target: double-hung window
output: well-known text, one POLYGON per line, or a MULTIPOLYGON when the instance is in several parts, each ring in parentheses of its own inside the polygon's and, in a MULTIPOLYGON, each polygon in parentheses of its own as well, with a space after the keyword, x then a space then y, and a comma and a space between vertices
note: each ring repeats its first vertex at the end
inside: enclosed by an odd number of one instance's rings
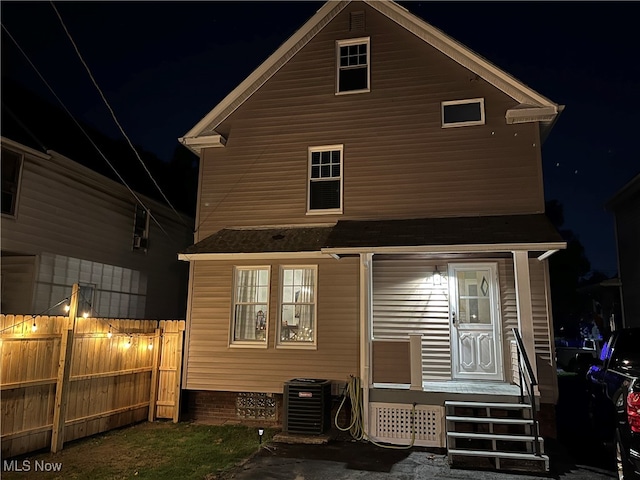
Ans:
POLYGON ((281 283, 281 304, 280 319, 278 331, 278 345, 282 347, 289 346, 294 347, 316 347, 316 341, 317 268, 318 266, 283 266, 280 273, 281 283))
POLYGON ((233 313, 231 339, 231 345, 260 346, 267 347, 269 300, 270 267, 235 267, 234 284, 233 313))
POLYGON ((334 145, 332 146, 313 147, 309 148, 309 179, 308 200, 307 213, 342 213, 342 194, 343 188, 342 177, 342 163, 343 145, 334 145))
POLYGON ((370 88, 370 39, 367 37, 345 40, 340 40, 336 42, 337 54, 337 71, 336 94, 369 92, 370 88))

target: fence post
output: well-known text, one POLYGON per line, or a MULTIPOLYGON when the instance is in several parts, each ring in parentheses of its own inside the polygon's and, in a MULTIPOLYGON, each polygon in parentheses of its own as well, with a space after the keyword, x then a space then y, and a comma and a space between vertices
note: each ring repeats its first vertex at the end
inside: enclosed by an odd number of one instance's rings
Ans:
POLYGON ((180 407, 181 391, 182 363, 183 345, 185 325, 185 321, 180 320, 178 323, 176 356, 175 391, 175 397, 173 417, 173 423, 177 423, 179 420, 180 407))
POLYGON ((63 448, 67 406, 70 387, 70 378, 72 359, 75 325, 77 312, 79 292, 79 284, 75 283, 72 288, 72 292, 69 305, 70 306, 69 315, 66 328, 62 331, 61 345, 57 377, 53 420, 51 446, 51 452, 55 453, 63 448))
POLYGON ((162 330, 156 327, 155 331, 154 338, 157 339, 153 355, 151 382, 150 396, 148 421, 152 423, 155 419, 156 413, 156 405, 158 389, 159 375, 159 363, 161 355, 162 345, 162 336, 161 338, 162 330))

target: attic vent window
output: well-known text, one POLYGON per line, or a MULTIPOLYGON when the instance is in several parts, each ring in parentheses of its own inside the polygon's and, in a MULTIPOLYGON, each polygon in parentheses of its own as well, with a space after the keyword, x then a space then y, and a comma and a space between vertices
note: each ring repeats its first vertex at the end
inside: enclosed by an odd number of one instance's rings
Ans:
POLYGON ((350 16, 349 31, 361 31, 365 30, 365 11, 358 11, 356 12, 351 12, 350 16))
POLYGON ((336 42, 337 55, 336 90, 336 94, 364 93, 369 91, 370 87, 370 39, 368 37, 345 40, 340 40, 336 42))
POLYGON ((442 102, 442 128, 475 125, 480 125, 485 124, 484 98, 477 98, 471 99, 452 101, 448 101, 442 102))

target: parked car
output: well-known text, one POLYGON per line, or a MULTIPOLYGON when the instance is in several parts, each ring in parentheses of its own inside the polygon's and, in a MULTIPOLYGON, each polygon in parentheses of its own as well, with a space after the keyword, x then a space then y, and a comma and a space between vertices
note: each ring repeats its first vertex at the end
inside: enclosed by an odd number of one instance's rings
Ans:
POLYGON ((587 378, 592 400, 592 416, 597 433, 607 439, 611 439, 615 447, 618 479, 640 479, 640 328, 615 331, 604 346, 599 359, 587 372, 587 378))
POLYGON ((556 363, 558 367, 569 372, 576 372, 584 374, 589 367, 599 358, 603 344, 602 340, 596 339, 582 339, 575 343, 564 341, 556 342, 556 363))

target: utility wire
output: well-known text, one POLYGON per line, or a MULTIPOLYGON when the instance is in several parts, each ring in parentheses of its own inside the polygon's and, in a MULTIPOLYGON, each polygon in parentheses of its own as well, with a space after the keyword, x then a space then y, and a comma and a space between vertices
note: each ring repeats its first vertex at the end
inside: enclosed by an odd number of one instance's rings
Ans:
POLYGON ((25 316, 26 317, 23 321, 4 328, 0 332, 0 333, 18 326, 23 324, 31 320, 35 320, 36 317, 41 316, 65 302, 69 300, 73 295, 73 294, 65 298, 54 305, 39 313, 25 316))
POLYGON ((20 119, 3 101, 2 104, 7 112, 30 137, 39 145, 42 150, 46 153, 47 149, 44 145, 38 138, 20 119))
POLYGON ((85 68, 91 80, 109 111, 115 123, 131 148, 151 180, 166 202, 168 204, 185 227, 190 228, 174 207, 166 196, 161 188, 158 184, 149 170, 118 120, 113 110, 99 86, 92 73, 89 67, 82 56, 77 46, 52 0, 50 2, 51 5, 59 19, 62 26, 66 34, 74 48, 81 62, 85 68))
POLYGON ((40 78, 74 122, 87 138, 92 145, 113 171, 122 183, 136 200, 149 214, 149 215, 164 234, 168 237, 170 241, 175 241, 162 226, 138 196, 131 188, 120 174, 115 167, 107 158, 90 136, 76 119, 70 111, 55 92, 30 59, 24 50, 20 46, 14 37, 10 33, 3 23, 2 27, 12 41, 23 55, 40 78))

